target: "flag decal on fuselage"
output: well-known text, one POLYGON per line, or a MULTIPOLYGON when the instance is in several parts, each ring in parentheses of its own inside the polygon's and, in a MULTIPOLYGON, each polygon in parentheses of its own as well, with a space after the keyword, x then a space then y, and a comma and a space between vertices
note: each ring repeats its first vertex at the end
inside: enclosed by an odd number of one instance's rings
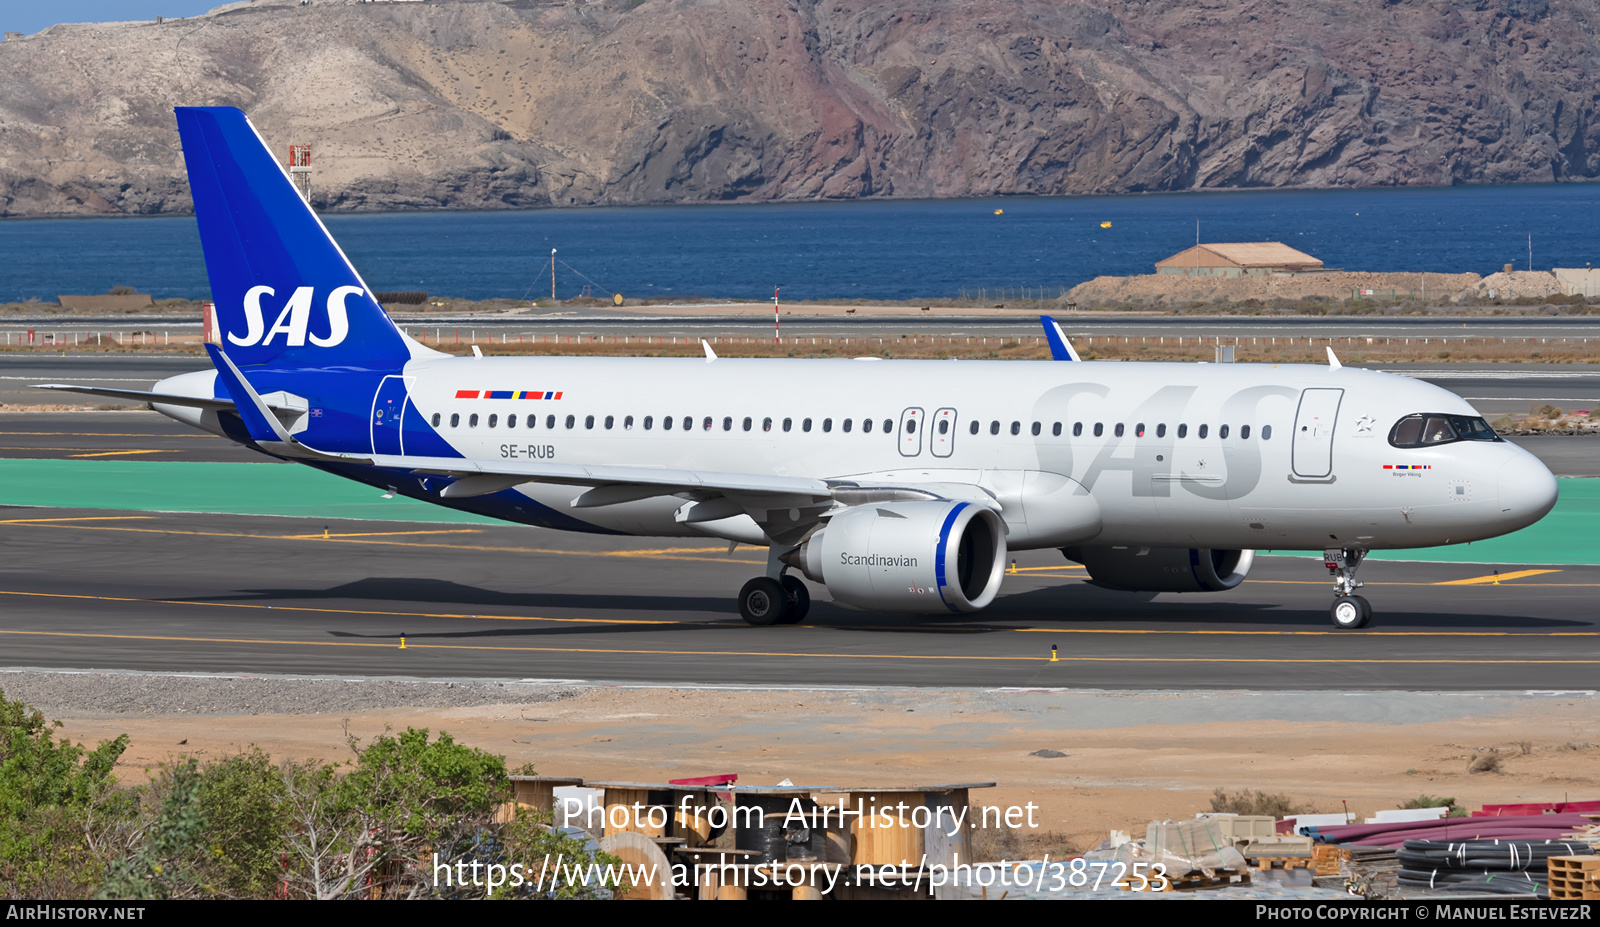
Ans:
POLYGON ((501 390, 456 390, 455 399, 520 399, 543 400, 559 400, 563 397, 564 391, 501 390))

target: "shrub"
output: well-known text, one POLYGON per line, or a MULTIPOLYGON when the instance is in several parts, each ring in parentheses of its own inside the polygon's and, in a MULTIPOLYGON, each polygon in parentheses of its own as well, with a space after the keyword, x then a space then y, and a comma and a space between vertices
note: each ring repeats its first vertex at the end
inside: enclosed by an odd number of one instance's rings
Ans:
POLYGON ((10 701, 0 690, 0 897, 83 898, 98 880, 109 859, 105 836, 132 810, 116 793, 113 769, 128 743, 126 735, 99 744, 93 751, 51 735, 60 725, 20 701, 10 701))

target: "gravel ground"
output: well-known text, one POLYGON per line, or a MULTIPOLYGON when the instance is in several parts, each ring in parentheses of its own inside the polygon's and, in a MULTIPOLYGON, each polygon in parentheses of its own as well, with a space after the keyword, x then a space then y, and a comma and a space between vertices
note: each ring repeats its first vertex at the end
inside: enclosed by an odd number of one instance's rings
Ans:
POLYGON ((321 677, 196 675, 0 670, 0 689, 8 699, 20 699, 52 718, 97 717, 121 714, 187 714, 210 715, 311 714, 334 710, 352 713, 397 708, 456 708, 492 704, 540 704, 570 698, 584 691, 581 687, 551 684, 460 680, 370 679, 349 680, 321 677))

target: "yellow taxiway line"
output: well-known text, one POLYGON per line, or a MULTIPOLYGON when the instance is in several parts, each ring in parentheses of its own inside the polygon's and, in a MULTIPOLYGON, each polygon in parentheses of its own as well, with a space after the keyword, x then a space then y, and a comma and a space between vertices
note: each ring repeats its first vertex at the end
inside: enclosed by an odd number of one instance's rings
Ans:
MULTIPOLYGON (((1031 656, 947 655, 924 654, 758 651, 670 650, 624 648, 505 646, 423 643, 414 635, 407 637, 407 650, 449 650, 531 653, 583 653, 621 655, 685 656, 750 658, 761 657, 874 660, 1007 662, 1241 664, 1342 665, 1600 665, 1600 659, 1432 659, 1179 657, 1121 657, 1059 656, 1053 661, 1049 655, 1031 656)), ((0 635, 59 637, 90 639, 254 645, 398 649, 395 643, 285 640, 37 631, 0 630, 0 635)))
MULTIPOLYGON (((112 602, 280 611, 368 617, 419 618, 604 625, 695 626, 738 625, 731 619, 724 621, 691 621, 632 619, 580 618, 350 609, 324 606, 299 606, 250 603, 155 599, 77 594, 0 590, 0 596, 11 596, 112 602)), ((927 633, 980 630, 992 632, 1037 633, 1068 635, 1271 636, 1351 636, 1350 631, 1330 630, 1303 631, 1293 630, 1129 629, 1006 627, 1002 625, 927 625, 927 633)), ((1565 637, 1600 637, 1600 632, 1430 631, 1368 631, 1361 639, 1376 637, 1504 637, 1527 638, 1565 637)), ((892 626, 848 624, 835 626, 851 630, 883 630, 892 626)), ((830 627, 821 625, 800 625, 804 628, 830 627)))
POLYGON ((1508 581, 1538 575, 1560 572, 1560 570, 1550 569, 1531 569, 1505 573, 1503 574, 1497 573, 1490 575, 1457 580, 1439 582, 1434 585, 1476 585, 1497 584, 1503 581, 1508 581))

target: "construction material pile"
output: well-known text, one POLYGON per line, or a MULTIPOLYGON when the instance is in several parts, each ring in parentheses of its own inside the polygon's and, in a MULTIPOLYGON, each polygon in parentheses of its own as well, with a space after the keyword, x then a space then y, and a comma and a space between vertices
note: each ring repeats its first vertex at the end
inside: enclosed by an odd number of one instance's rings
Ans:
POLYGON ((1593 824, 1585 815, 1578 813, 1560 813, 1490 817, 1446 818, 1440 820, 1301 827, 1299 831, 1321 843, 1352 844, 1401 848, 1407 841, 1466 841, 1489 840, 1534 842, 1550 840, 1574 839, 1575 846, 1582 846, 1585 841, 1575 839, 1593 824))
POLYGON ((1550 858, 1588 853, 1588 847, 1580 842, 1547 840, 1538 842, 1489 839, 1458 841, 1426 840, 1407 840, 1398 854, 1401 865, 1398 882, 1402 887, 1548 896, 1548 871, 1550 858))

